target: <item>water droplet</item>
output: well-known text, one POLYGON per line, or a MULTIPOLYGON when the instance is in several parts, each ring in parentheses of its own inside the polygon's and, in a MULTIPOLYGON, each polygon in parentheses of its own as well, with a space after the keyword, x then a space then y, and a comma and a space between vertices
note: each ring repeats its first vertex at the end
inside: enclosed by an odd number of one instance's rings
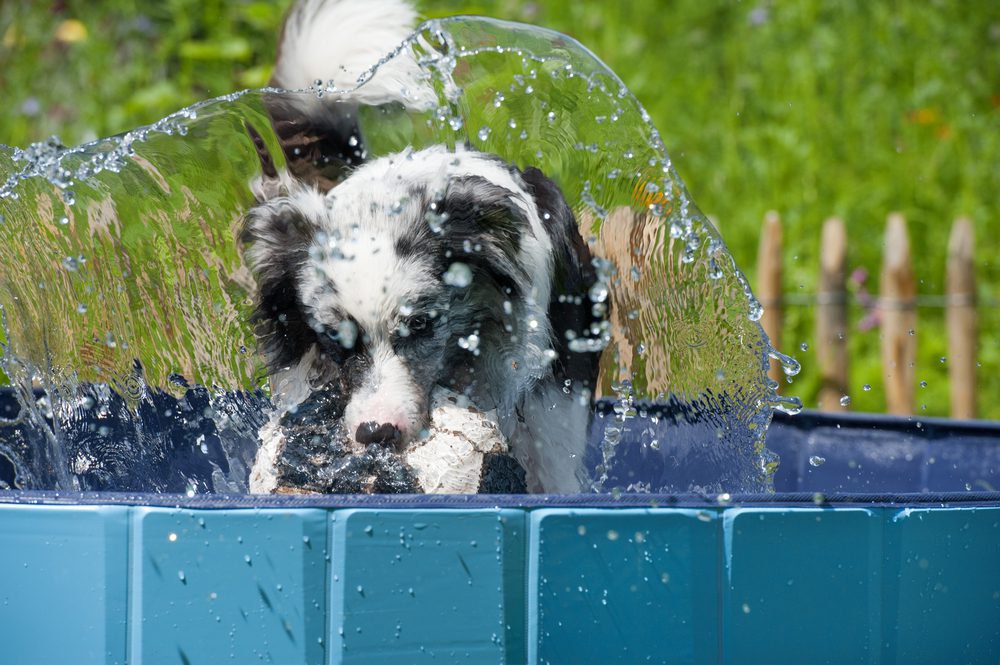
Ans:
POLYGON ((824 457, 818 455, 810 456, 808 460, 810 465, 814 467, 819 467, 827 461, 824 457))
POLYGON ((454 287, 461 288, 469 286, 472 281, 472 269, 467 265, 460 262, 453 262, 443 276, 443 281, 447 284, 454 287))
POLYGON ((356 324, 349 319, 345 319, 338 324, 337 331, 337 340, 344 349, 353 349, 356 343, 358 335, 358 329, 356 324))
POLYGON ((866 383, 862 387, 865 392, 871 391, 872 388, 871 385, 866 383))
POLYGON ((807 351, 809 348, 809 344, 804 342, 800 344, 800 349, 803 351, 807 351))
POLYGON ((491 131, 489 127, 484 126, 479 130, 477 134, 478 138, 482 141, 486 141, 490 135, 491 131))
POLYGON ((851 404, 851 400, 850 396, 846 395, 844 395, 840 398, 839 402, 841 406, 846 407, 850 405, 851 404))
POLYGON ((606 283, 598 281, 591 288, 588 294, 591 301, 595 303, 602 303, 606 301, 609 294, 609 290, 606 283))
POLYGON ((926 388, 928 384, 926 380, 922 380, 919 384, 921 388, 926 388))

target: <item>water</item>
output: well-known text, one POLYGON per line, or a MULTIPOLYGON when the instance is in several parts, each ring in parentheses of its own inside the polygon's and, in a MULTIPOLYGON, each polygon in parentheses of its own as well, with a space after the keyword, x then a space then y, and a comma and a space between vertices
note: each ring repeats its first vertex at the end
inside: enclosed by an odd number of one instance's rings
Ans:
MULTIPOLYGON (((260 163, 243 123, 254 125, 280 160, 266 105, 282 97, 364 99, 365 86, 346 92, 322 83, 300 92, 248 91, 196 104, 148 127, 70 149, 53 140, 22 149, 0 148, 0 300, 6 344, 1 362, 22 408, 0 447, 0 468, 17 469, 17 486, 160 491, 243 491, 269 388, 248 322, 254 286, 236 240, 260 163), (132 432, 125 440, 90 424, 108 414, 132 432), (180 430, 168 435, 158 430, 173 417, 180 430)), ((581 353, 603 346, 601 395, 616 401, 613 425, 601 430, 592 449, 595 490, 658 491, 696 489, 721 492, 766 490, 777 461, 762 446, 773 408, 796 410, 797 401, 780 397, 766 375, 769 356, 778 357, 791 375, 798 364, 771 348, 758 323, 762 310, 719 235, 689 197, 644 109, 616 75, 574 40, 547 30, 487 19, 465 18, 425 22, 393 57, 417 59, 422 73, 421 91, 405 91, 406 103, 382 100, 358 108, 368 157, 437 145, 470 145, 521 166, 534 165, 559 183, 593 252, 600 280, 589 295, 594 308, 610 314, 595 338, 572 340, 581 353), (685 481, 636 471, 636 463, 678 469, 700 460, 721 472, 685 481), (656 401, 676 405, 671 419, 659 421, 641 406, 656 401)), ((467 281, 468 268, 456 262, 445 277, 452 283, 467 281)), ((360 78, 375 81, 386 68, 375 67, 360 78)), ((463 340, 473 351, 479 340, 463 340)))

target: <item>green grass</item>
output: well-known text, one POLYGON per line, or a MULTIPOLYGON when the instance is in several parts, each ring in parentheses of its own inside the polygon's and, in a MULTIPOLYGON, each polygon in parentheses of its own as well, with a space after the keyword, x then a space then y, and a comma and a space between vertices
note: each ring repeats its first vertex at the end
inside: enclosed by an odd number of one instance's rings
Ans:
MULTIPOLYGON (((661 131, 677 168, 701 208, 716 221, 737 261, 753 278, 758 232, 766 210, 777 209, 785 222, 787 292, 813 294, 817 280, 820 223, 833 214, 847 221, 850 267, 867 269, 870 289, 876 289, 886 214, 899 210, 908 218, 921 294, 942 294, 948 230, 954 217, 967 215, 975 221, 980 300, 993 306, 981 309, 979 409, 982 415, 1000 420, 1000 309, 1000 264, 996 262, 1000 177, 1000 3, 984 1, 869 2, 804 0, 762 3, 697 0, 622 3, 549 0, 542 2, 429 0, 420 6, 428 17, 472 12, 544 25, 576 37, 608 63, 641 99, 661 131)), ((168 0, 158 3, 118 0, 102 3, 67 1, 57 10, 35 3, 0 4, 0 142, 19 146, 57 133, 69 144, 146 124, 195 100, 266 82, 284 3, 168 0), (57 39, 74 36, 68 19, 79 20, 87 34, 77 42, 57 39)), ((918 401, 931 416, 947 414, 947 353, 941 309, 926 308, 919 311, 917 382, 918 401)), ((884 409, 877 331, 851 330, 851 396, 858 410, 884 409)), ((788 390, 813 405, 818 381, 812 366, 815 350, 813 309, 801 306, 788 310, 783 345, 804 361, 803 373, 788 390)), ((852 326, 865 314, 853 307, 852 326)))

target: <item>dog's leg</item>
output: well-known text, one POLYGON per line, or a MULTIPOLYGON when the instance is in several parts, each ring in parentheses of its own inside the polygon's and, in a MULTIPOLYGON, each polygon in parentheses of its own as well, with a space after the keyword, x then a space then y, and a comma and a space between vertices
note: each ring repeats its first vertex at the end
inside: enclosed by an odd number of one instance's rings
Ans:
POLYGON ((515 427, 510 437, 510 444, 514 457, 526 471, 528 491, 561 494, 579 493, 587 490, 589 486, 585 472, 584 455, 587 443, 587 433, 591 415, 590 400, 575 391, 565 392, 564 387, 555 380, 550 379, 538 385, 522 403, 515 427))

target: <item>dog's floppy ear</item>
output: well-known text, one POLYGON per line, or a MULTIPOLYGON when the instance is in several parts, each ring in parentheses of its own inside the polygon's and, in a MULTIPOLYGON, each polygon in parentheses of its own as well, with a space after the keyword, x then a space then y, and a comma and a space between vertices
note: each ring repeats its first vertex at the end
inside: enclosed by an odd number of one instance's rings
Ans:
POLYGON ((303 267, 307 262, 310 242, 315 232, 314 226, 302 212, 287 198, 279 197, 253 207, 246 214, 240 240, 246 246, 245 257, 258 285, 258 300, 251 318, 269 368, 273 371, 295 364, 315 344, 316 336, 300 300, 298 285, 303 267))
POLYGON ((570 379, 592 389, 595 384, 599 370, 599 353, 576 352, 569 350, 567 334, 579 338, 590 337, 591 325, 605 318, 595 314, 588 293, 597 280, 590 250, 580 234, 578 225, 570 208, 558 185, 536 168, 528 166, 522 173, 522 178, 537 207, 544 227, 552 245, 553 259, 552 291, 548 313, 553 333, 555 349, 559 355, 556 371, 560 378, 570 379))

